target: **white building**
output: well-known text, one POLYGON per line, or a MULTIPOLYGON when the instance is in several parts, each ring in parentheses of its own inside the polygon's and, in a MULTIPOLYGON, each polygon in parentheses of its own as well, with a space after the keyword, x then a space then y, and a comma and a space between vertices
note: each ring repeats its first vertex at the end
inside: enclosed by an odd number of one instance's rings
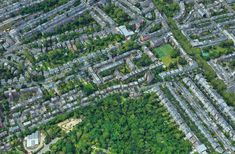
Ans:
POLYGON ((26 147, 29 148, 33 148, 37 147, 40 143, 40 135, 39 131, 35 131, 37 132, 33 133, 25 138, 26 142, 26 147))
POLYGON ((126 27, 127 26, 120 26, 116 28, 118 32, 119 32, 127 38, 131 36, 132 35, 134 35, 134 32, 132 31, 128 31, 126 27))

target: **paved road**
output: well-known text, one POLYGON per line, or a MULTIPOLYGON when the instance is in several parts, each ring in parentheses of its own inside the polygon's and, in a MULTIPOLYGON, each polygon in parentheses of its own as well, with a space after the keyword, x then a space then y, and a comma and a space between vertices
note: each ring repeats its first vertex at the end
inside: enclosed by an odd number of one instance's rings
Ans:
POLYGON ((50 145, 51 145, 57 142, 60 138, 56 138, 52 140, 49 144, 45 145, 44 146, 38 153, 38 154, 42 154, 48 151, 50 151, 50 147, 49 149, 50 145))

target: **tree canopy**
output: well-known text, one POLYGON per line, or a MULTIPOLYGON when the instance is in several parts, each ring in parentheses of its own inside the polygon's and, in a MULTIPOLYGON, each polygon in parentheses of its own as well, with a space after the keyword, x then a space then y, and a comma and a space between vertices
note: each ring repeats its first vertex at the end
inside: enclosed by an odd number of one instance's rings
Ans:
POLYGON ((73 151, 76 153, 91 153, 95 151, 95 149, 100 149, 97 151, 107 151, 111 153, 178 153, 182 154, 191 152, 191 144, 183 139, 184 135, 177 128, 176 124, 172 121, 164 107, 159 104, 155 95, 149 95, 136 99, 127 98, 125 95, 117 95, 108 96, 108 97, 100 101, 96 102, 96 105, 81 109, 75 113, 75 117, 84 117, 83 122, 78 125, 69 133, 64 136, 64 137, 51 147, 52 153, 69 152, 73 151))

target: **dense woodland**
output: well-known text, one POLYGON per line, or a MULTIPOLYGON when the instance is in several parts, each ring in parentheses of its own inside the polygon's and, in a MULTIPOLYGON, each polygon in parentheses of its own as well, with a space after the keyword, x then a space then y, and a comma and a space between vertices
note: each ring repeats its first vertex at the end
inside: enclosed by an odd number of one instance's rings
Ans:
POLYGON ((106 98, 96 103, 96 105, 81 109, 73 114, 76 117, 84 117, 83 122, 76 126, 70 133, 66 134, 62 132, 60 133, 62 137, 58 142, 51 147, 51 153, 58 153, 60 152, 69 154, 76 153, 100 153, 104 152, 109 153, 137 153, 141 154, 146 153, 169 153, 180 154, 189 153, 191 150, 191 146, 189 142, 183 139, 184 138, 183 133, 178 130, 176 124, 170 118, 165 108, 158 103, 156 95, 146 95, 143 97, 136 99, 128 99, 127 96, 113 95, 106 98))

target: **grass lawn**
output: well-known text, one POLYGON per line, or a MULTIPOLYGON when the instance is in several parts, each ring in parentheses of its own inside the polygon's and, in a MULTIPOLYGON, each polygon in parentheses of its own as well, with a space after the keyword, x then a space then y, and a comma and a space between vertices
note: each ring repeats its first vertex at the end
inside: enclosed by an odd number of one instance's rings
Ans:
POLYGON ((173 47, 169 44, 164 44, 166 45, 163 45, 159 47, 153 49, 154 54, 161 59, 161 60, 164 64, 165 66, 169 66, 169 64, 176 61, 178 59, 176 58, 172 58, 175 57, 176 53, 176 52, 173 47))
POLYGON ((169 56, 165 56, 167 57, 162 57, 161 59, 165 66, 169 66, 170 64, 171 63, 177 61, 177 59, 173 59, 169 56))

